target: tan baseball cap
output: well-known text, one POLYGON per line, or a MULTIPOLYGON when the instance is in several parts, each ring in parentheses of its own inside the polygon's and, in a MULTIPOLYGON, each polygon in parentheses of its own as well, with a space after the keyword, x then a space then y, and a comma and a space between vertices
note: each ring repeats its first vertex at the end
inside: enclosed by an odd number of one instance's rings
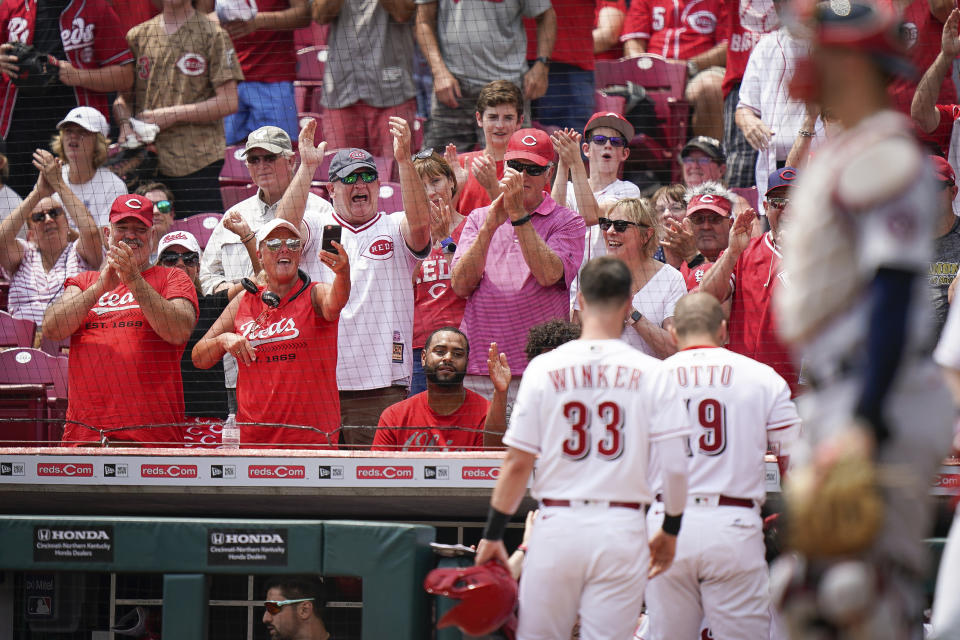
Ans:
POLYGON ((250 133, 244 148, 240 155, 245 156, 250 149, 259 148, 271 153, 278 154, 285 152, 292 152, 293 148, 289 135, 281 128, 274 126, 264 126, 250 133))

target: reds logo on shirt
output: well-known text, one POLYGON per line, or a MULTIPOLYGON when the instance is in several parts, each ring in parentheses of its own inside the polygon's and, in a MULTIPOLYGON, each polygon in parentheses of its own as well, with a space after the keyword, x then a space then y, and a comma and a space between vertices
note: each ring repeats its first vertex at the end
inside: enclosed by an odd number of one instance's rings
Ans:
POLYGON ((43 477, 93 477, 93 464, 85 463, 37 463, 37 475, 43 477))
POLYGON ((363 256, 375 260, 386 260, 392 258, 394 254, 394 241, 388 236, 377 236, 362 253, 363 256))
POLYGON ((258 327, 254 319, 240 326, 240 335, 249 340, 253 346, 284 340, 291 340, 299 337, 300 333, 293 318, 282 318, 264 327, 258 327))
POLYGON ((690 14, 687 18, 687 22, 693 31, 705 35, 714 33, 717 23, 717 18, 712 12, 706 11, 700 11, 690 14))
POLYGON ((140 470, 140 476, 143 478, 194 478, 198 477, 198 467, 195 465, 157 464, 142 464, 140 470))
POLYGON ((248 478, 289 479, 302 479, 306 477, 305 467, 298 465, 252 465, 248 467, 248 478))
POLYGON ((207 63, 204 57, 198 54, 190 53, 186 53, 176 63, 177 68, 184 74, 190 76, 199 76, 206 72, 207 67, 207 63))
POLYGON ((28 34, 28 23, 24 18, 16 17, 15 18, 11 18, 8 24, 8 42, 18 42, 26 43, 28 34))
POLYGON ((101 315, 112 312, 130 309, 139 308, 139 304, 135 300, 131 292, 128 291, 122 296, 116 293, 110 292, 103 294, 99 299, 96 305, 91 310, 98 315, 101 315))
POLYGON ((413 479, 414 475, 413 466, 359 466, 356 470, 356 476, 358 480, 371 479, 385 479, 389 480, 404 479, 413 479))
POLYGON ((65 52, 87 47, 92 47, 94 40, 94 36, 95 24, 87 24, 83 18, 78 17, 73 20, 71 29, 61 30, 61 38, 65 52))

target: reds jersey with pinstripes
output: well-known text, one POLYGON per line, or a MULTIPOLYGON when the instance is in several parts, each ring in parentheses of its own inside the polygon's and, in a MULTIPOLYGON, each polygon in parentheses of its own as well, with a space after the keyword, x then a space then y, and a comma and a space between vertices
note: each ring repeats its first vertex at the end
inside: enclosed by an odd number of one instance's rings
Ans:
POLYGON ((685 437, 689 431, 687 415, 662 362, 645 354, 618 340, 575 340, 533 359, 524 372, 504 442, 509 446, 540 456, 531 492, 537 498, 580 500, 602 500, 649 503, 653 498, 648 476, 650 443, 674 437, 685 437))
POLYGON ((631 4, 625 20, 620 41, 625 42, 632 39, 647 40, 646 52, 659 55, 669 59, 687 60, 710 49, 721 41, 718 32, 718 23, 723 10, 722 0, 634 0, 631 4))
POLYGON ((698 347, 683 350, 664 360, 681 399, 686 403, 692 427, 691 446, 694 455, 689 466, 688 495, 724 495, 732 497, 752 499, 762 504, 766 496, 764 455, 768 448, 768 433, 792 428, 799 432, 800 418, 790 396, 790 387, 771 367, 721 347, 698 347))

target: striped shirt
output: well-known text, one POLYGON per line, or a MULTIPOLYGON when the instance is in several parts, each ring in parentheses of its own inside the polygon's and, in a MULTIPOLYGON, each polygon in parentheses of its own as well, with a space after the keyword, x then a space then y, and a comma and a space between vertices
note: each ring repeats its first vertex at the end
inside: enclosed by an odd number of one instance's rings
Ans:
POLYGON ((63 293, 65 279, 91 269, 79 254, 76 241, 68 244, 61 253, 53 267, 48 272, 44 269, 40 251, 35 244, 18 239, 23 249, 23 257, 19 267, 13 275, 9 292, 9 308, 12 315, 17 318, 30 320, 41 326, 46 307, 63 293))

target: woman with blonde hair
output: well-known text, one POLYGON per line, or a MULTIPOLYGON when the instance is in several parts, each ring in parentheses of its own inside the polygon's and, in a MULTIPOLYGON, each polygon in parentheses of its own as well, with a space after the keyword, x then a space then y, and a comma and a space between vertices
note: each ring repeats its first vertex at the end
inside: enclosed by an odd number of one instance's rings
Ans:
POLYGON ((662 359, 676 352, 666 327, 671 323, 676 303, 688 290, 679 270, 654 259, 659 243, 661 222, 647 200, 639 198, 628 198, 618 201, 598 222, 606 243, 607 254, 623 261, 630 270, 632 279, 631 288, 633 309, 625 324, 621 339, 645 353, 662 359))
POLYGON ((127 188, 122 180, 106 168, 109 127, 105 117, 96 109, 89 107, 78 107, 73 109, 58 123, 57 130, 51 141, 51 151, 61 159, 63 177, 70 189, 84 202, 100 229, 109 228, 109 212, 114 199, 127 193, 127 188))

